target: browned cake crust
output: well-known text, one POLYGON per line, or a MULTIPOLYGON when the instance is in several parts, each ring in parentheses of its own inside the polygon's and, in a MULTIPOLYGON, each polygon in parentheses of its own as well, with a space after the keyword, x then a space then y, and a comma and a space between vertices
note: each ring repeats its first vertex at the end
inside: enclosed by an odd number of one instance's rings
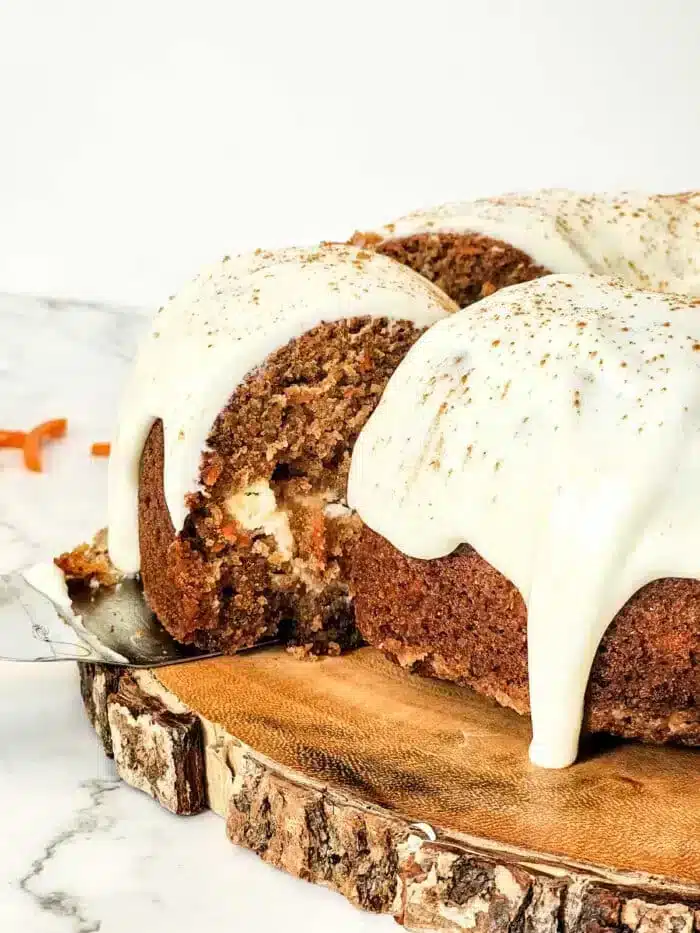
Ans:
MULTIPOLYGON (((526 608, 516 587, 468 546, 445 558, 427 561, 408 558, 365 526, 354 551, 351 571, 357 624, 365 641, 383 650, 403 666, 420 673, 463 683, 524 714, 529 710, 527 674, 526 608)), ((601 731, 652 742, 674 742, 700 746, 700 580, 662 579, 646 585, 624 606, 606 632, 593 665, 586 702, 585 729, 591 732, 601 731)))
POLYGON ((213 427, 201 471, 203 491, 189 497, 190 511, 181 534, 175 535, 163 494, 163 436, 160 422, 152 429, 142 456, 139 505, 141 568, 146 598, 164 626, 180 641, 232 651, 275 635, 313 652, 336 652, 357 642, 345 557, 362 524, 344 505, 351 450, 359 433, 378 402, 389 378, 421 332, 410 323, 364 318, 319 326, 275 353, 237 389, 213 427), (248 529, 230 499, 257 495, 249 488, 268 482, 288 520, 293 543, 292 554, 279 535, 248 529))
POLYGON ((351 241, 353 245, 369 247, 408 266, 433 282, 451 297, 460 307, 464 307, 503 288, 549 274, 549 270, 533 262, 528 255, 505 242, 477 234, 429 233, 387 240, 370 233, 356 233, 351 241))

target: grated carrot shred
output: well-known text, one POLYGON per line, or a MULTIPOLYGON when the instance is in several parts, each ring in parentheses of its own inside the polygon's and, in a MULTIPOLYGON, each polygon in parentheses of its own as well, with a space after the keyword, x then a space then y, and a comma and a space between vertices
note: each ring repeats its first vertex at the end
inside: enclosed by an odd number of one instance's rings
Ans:
POLYGON ((26 433, 22 431, 16 431, 0 430, 0 448, 14 448, 23 449, 26 438, 26 433))
POLYGON ((97 442, 92 444, 91 449, 91 455, 95 457, 109 457, 111 450, 111 445, 107 442, 97 442))
POLYGON ((63 418, 48 421, 38 425, 26 435, 23 447, 25 466, 31 471, 40 473, 42 469, 41 458, 41 447, 44 440, 61 438, 65 435, 67 427, 67 420, 63 418))

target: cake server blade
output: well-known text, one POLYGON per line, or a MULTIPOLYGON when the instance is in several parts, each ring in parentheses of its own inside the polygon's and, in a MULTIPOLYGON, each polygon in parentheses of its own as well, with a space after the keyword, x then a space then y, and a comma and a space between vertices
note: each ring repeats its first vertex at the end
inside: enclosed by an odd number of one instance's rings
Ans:
POLYGON ((72 597, 71 607, 59 604, 27 580, 22 572, 0 575, 0 659, 14 661, 89 661, 127 667, 153 667, 191 661, 218 654, 177 643, 162 627, 144 599, 140 584, 134 580, 126 580, 116 586, 84 591, 72 597))

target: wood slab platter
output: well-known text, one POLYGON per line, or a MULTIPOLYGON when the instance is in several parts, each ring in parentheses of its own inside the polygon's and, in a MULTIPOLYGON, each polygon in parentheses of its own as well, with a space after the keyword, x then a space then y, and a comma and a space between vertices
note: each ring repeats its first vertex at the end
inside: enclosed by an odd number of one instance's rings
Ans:
POLYGON ((700 752, 611 742, 592 749, 573 769, 546 772, 528 764, 529 722, 466 689, 408 674, 368 647, 342 657, 308 661, 278 648, 147 671, 122 672, 98 665, 80 664, 81 688, 87 712, 122 778, 176 813, 193 814, 208 806, 225 818, 228 838, 257 852, 264 860, 299 877, 334 888, 364 909, 393 914, 408 930, 551 931, 700 933, 700 752))

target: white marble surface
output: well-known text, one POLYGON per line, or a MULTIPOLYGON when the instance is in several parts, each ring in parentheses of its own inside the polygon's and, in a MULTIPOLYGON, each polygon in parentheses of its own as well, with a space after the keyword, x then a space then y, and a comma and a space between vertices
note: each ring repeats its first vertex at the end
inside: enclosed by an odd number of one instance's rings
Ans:
MULTIPOLYGON (((172 817, 147 797, 118 782, 82 712, 74 664, 23 665, 0 662, 0 807, 3 842, 0 846, 0 930, 17 933, 120 933, 125 930, 176 933, 191 931, 293 931, 353 933, 394 929, 393 920, 365 915, 334 894, 288 877, 227 842, 222 821, 210 813, 191 818, 172 817)), ((105 520, 105 461, 91 459, 88 448, 93 441, 109 439, 119 386, 138 334, 147 318, 134 309, 0 295, 0 428, 24 428, 52 416, 69 418, 68 437, 47 450, 43 475, 25 472, 16 451, 0 450, 0 573, 53 554, 87 537, 105 520)))

